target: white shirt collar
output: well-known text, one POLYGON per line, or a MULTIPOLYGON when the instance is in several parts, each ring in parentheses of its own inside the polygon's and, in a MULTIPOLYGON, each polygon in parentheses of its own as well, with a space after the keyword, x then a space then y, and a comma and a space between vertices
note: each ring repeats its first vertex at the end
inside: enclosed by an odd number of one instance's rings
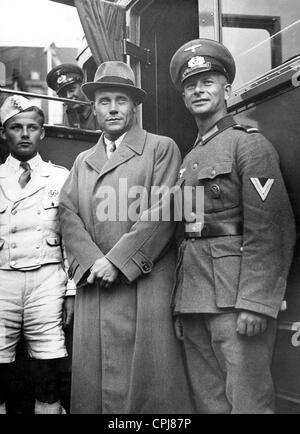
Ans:
MULTIPOLYGON (((17 159, 10 154, 7 159, 7 163, 12 169, 16 171, 16 172, 20 170, 20 165, 21 161, 17 159)), ((26 161, 29 163, 29 164, 32 171, 37 170, 37 169, 40 165, 42 161, 42 160, 39 154, 36 155, 36 156, 29 160, 26 161)))
POLYGON ((104 134, 104 142, 106 146, 106 148, 112 143, 114 142, 116 146, 117 149, 118 147, 121 143, 125 136, 127 132, 126 132, 117 139, 113 141, 109 140, 104 134))

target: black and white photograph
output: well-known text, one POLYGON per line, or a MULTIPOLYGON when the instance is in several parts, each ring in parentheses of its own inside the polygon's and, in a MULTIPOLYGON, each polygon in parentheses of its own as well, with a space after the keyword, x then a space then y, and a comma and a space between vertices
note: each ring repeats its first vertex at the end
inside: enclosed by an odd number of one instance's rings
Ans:
POLYGON ((0 32, 0 415, 101 415, 100 429, 127 432, 192 431, 200 426, 200 415, 243 414, 300 414, 300 0, 0 0, 1 23, 0 32))

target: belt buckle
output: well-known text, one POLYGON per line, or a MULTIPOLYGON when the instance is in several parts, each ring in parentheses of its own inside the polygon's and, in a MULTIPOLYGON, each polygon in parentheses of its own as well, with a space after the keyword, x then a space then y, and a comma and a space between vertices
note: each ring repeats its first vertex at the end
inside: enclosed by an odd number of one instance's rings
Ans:
POLYGON ((201 233, 203 229, 204 225, 204 223, 202 222, 196 222, 192 223, 187 223, 185 226, 185 232, 192 233, 201 233))

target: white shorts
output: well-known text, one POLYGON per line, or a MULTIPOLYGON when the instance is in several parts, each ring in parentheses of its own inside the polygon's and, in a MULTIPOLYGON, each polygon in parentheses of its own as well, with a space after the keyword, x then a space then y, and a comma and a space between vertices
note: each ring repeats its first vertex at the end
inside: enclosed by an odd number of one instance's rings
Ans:
POLYGON ((16 346, 22 332, 26 343, 29 356, 36 359, 53 359, 67 356, 65 345, 64 333, 62 327, 62 310, 67 276, 60 264, 47 264, 37 269, 28 271, 0 270, 0 363, 12 363, 15 359, 16 346))

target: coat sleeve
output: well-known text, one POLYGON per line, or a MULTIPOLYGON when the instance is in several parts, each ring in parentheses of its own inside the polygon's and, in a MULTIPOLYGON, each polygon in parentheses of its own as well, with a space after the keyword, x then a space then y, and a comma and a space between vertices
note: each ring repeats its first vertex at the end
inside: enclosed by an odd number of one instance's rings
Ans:
POLYGON ((78 171, 79 159, 78 157, 61 191, 60 196, 59 210, 62 234, 69 264, 69 269, 68 273, 69 277, 73 279, 78 287, 84 285, 86 274, 94 263, 98 259, 104 256, 98 246, 94 243, 81 218, 79 212, 79 207, 78 194, 79 190, 78 181, 78 171))
POLYGON ((280 169, 278 156, 274 148, 260 133, 246 134, 239 141, 237 149, 237 163, 242 182, 243 217, 244 221, 243 241, 239 288, 236 305, 236 309, 248 310, 276 318, 285 293, 287 277, 292 260, 295 240, 295 227, 293 214, 280 169))
MULTIPOLYGON (((133 225, 128 233, 124 234, 115 246, 106 255, 107 259, 109 260, 119 269, 129 282, 132 282, 142 274, 146 274, 151 272, 154 264, 168 247, 172 238, 175 228, 175 222, 170 218, 159 218, 159 221, 154 221, 153 215, 168 216, 167 209, 165 209, 166 213, 162 215, 162 206, 169 207, 169 202, 167 198, 166 200, 148 201, 148 208, 143 210, 137 222, 133 225)), ((181 156, 178 148, 173 140, 166 138, 161 138, 161 142, 157 145, 153 170, 152 182, 152 186, 167 188, 172 188, 176 182, 178 172, 181 162, 181 156)), ((150 200, 150 192, 148 192, 150 200)))

